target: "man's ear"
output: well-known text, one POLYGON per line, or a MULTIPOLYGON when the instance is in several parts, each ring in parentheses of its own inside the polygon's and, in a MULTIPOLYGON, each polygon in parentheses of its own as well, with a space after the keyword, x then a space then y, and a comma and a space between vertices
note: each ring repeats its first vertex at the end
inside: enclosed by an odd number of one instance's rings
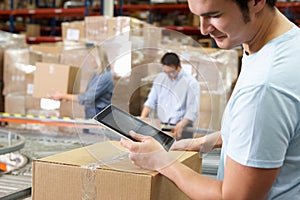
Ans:
POLYGON ((266 5, 266 0, 251 0, 248 5, 249 5, 249 9, 250 9, 255 13, 257 13, 261 11, 266 5))

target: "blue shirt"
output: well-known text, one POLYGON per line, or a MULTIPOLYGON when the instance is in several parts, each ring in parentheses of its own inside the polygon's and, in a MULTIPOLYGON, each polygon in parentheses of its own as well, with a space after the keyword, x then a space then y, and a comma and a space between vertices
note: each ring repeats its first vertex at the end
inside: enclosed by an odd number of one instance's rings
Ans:
POLYGON ((224 167, 227 156, 239 163, 246 166, 258 168, 280 168, 280 171, 268 195, 267 199, 277 200, 296 199, 300 199, 300 89, 300 57, 298 56, 300 51, 300 30, 296 25, 293 29, 267 43, 262 49, 255 53, 248 56, 244 54, 242 62, 242 70, 234 90, 228 103, 223 116, 221 133, 223 142, 222 149, 222 162, 220 165, 220 173, 224 167))
POLYGON ((200 88, 199 84, 195 78, 181 70, 175 80, 171 80, 165 73, 160 73, 155 79, 153 85, 146 101, 144 105, 149 107, 152 109, 157 109, 157 113, 159 120, 163 123, 176 124, 184 118, 189 120, 193 122, 197 119, 199 111, 200 88))
POLYGON ((111 104, 111 100, 113 92, 114 86, 113 76, 110 70, 110 67, 107 67, 105 71, 99 74, 95 74, 89 82, 86 89, 85 93, 81 94, 78 94, 78 100, 81 105, 84 105, 85 109, 85 116, 87 119, 93 117, 98 113, 104 108, 110 104, 111 104))

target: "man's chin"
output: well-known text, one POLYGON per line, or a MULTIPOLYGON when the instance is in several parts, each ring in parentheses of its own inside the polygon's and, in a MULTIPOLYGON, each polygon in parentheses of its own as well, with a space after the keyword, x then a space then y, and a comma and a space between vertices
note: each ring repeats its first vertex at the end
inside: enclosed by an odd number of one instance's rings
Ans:
POLYGON ((225 42, 220 43, 216 42, 218 48, 219 48, 227 50, 231 49, 235 47, 236 47, 236 46, 228 44, 229 43, 223 43, 225 42))
POLYGON ((227 50, 235 48, 239 46, 240 45, 234 44, 236 43, 231 43, 227 41, 223 40, 224 41, 216 41, 215 39, 215 42, 218 48, 219 48, 227 50))

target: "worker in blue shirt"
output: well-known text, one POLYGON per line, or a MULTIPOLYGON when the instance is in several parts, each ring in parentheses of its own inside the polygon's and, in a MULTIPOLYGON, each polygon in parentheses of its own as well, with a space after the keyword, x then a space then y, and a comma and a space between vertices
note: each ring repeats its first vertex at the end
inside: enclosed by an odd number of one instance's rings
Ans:
POLYGON ((90 80, 87 85, 85 92, 80 94, 64 94, 57 92, 50 97, 51 99, 58 100, 62 100, 79 102, 79 104, 84 105, 85 115, 85 119, 89 119, 93 117, 103 109, 111 103, 112 93, 113 95, 114 84, 113 75, 112 75, 106 52, 102 47, 98 46, 92 50, 94 54, 96 54, 93 64, 96 69, 95 73, 90 80))
POLYGON ((193 132, 183 131, 186 126, 193 126, 193 122, 197 120, 199 112, 200 91, 200 87, 198 82, 192 75, 185 73, 181 66, 181 63, 178 55, 172 52, 167 52, 161 59, 162 68, 163 72, 159 74, 155 79, 152 87, 141 113, 141 118, 147 118, 152 110, 157 109, 157 115, 160 121, 164 125, 168 125, 173 126, 171 134, 178 139, 193 137, 193 132))

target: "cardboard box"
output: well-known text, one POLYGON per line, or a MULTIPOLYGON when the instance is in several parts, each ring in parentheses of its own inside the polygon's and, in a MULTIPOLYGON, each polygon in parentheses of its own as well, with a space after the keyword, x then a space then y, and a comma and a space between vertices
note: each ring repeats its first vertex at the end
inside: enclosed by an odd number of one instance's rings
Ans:
POLYGON ((85 40, 85 22, 83 21, 75 21, 71 22, 63 22, 62 25, 62 38, 65 42, 65 40, 76 41, 85 40))
POLYGON ((31 45, 30 47, 30 51, 35 52, 41 54, 59 54, 64 50, 64 46, 62 45, 53 45, 39 44, 37 45, 31 45))
POLYGON ((5 95, 5 112, 9 113, 26 114, 25 103, 25 95, 19 94, 9 94, 5 95))
POLYGON ((79 85, 80 80, 77 76, 79 71, 78 67, 66 65, 49 63, 45 63, 37 62, 36 65, 36 70, 34 76, 34 86, 33 97, 42 98, 46 98, 57 91, 63 93, 70 93, 68 94, 78 93, 79 89, 79 85))
MULTIPOLYGON (((107 141, 104 142, 73 150, 33 161, 33 183, 32 198, 35 200, 44 199, 42 200, 55 199, 64 200, 99 199, 120 200, 118 199, 144 200, 173 199, 171 200, 189 199, 170 180, 156 172, 144 170, 133 165, 125 152, 120 146, 118 141, 107 141)), ((173 151, 171 155, 175 156, 182 162, 193 169, 199 172, 201 165, 201 161, 197 152, 185 152, 173 151)))
POLYGON ((41 26, 38 24, 26 24, 26 36, 31 36, 35 37, 36 36, 40 36, 41 30, 41 26))
POLYGON ((6 95, 11 93, 20 94, 25 94, 26 92, 26 78, 25 80, 26 74, 30 71, 32 67, 29 64, 29 52, 28 48, 20 48, 18 49, 9 49, 5 50, 4 57, 4 70, 3 79, 4 83, 3 94, 6 95))
POLYGON ((61 117, 79 118, 85 118, 84 107, 84 106, 79 104, 78 102, 68 101, 61 101, 59 110, 60 116, 61 117))
POLYGON ((29 110, 33 110, 31 109, 37 110, 41 109, 41 99, 39 98, 35 98, 31 96, 33 95, 28 94, 26 95, 25 96, 25 106, 26 112, 29 110))
POLYGON ((86 40, 90 42, 102 42, 106 40, 107 38, 107 24, 109 17, 105 16, 86 16, 85 19, 85 32, 86 40))

